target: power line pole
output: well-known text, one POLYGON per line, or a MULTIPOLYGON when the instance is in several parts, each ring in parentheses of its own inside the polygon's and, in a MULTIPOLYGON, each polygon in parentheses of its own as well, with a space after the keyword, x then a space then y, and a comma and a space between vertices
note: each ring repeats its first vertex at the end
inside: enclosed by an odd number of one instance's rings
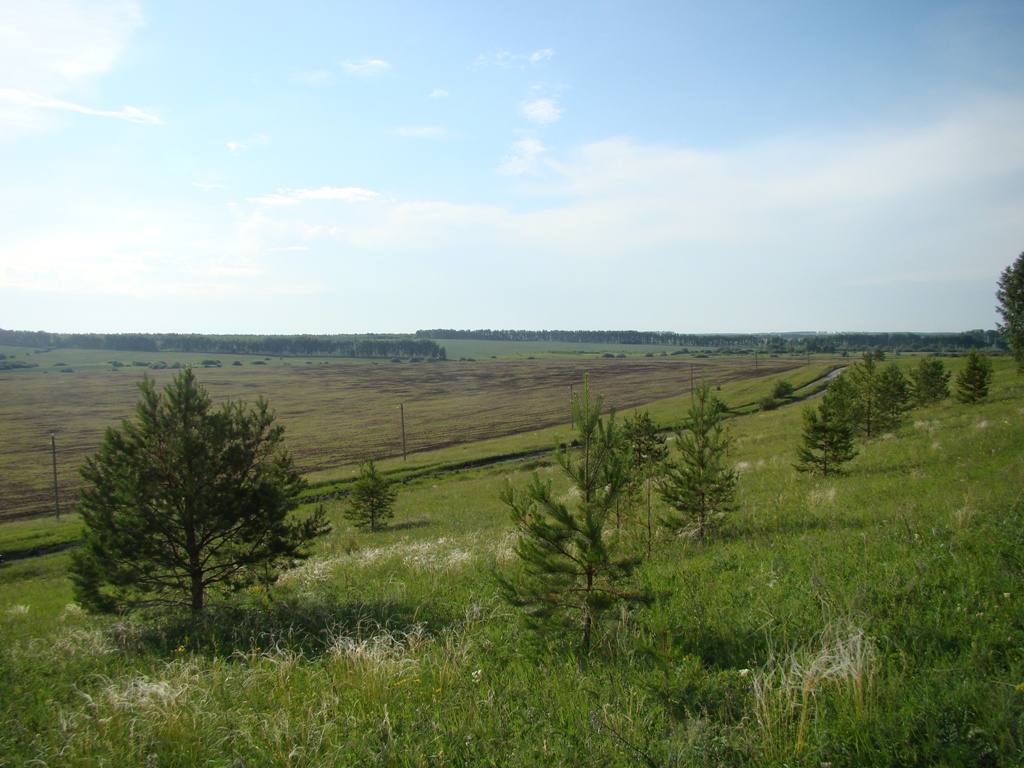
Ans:
POLYGON ((57 459, 55 433, 51 433, 51 440, 52 457, 53 473, 54 499, 56 518, 58 521, 60 518, 60 512, 58 486, 57 471, 57 459))
POLYGON ((406 439, 406 435, 404 417, 404 403, 400 403, 401 425, 401 429, 403 453, 403 462, 407 461, 406 439))

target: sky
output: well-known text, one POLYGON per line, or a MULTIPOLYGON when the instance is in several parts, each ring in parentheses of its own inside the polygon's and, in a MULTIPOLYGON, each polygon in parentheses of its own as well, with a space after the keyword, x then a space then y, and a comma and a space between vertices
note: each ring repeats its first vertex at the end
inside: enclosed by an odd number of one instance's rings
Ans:
POLYGON ((1020 0, 986 2, 589 0, 267 2, 263 0, 0 0, 0 328, 59 332, 300 333, 405 333, 424 328, 627 329, 698 333, 890 331, 943 332, 996 327, 996 280, 1024 249, 1024 8, 1020 0))

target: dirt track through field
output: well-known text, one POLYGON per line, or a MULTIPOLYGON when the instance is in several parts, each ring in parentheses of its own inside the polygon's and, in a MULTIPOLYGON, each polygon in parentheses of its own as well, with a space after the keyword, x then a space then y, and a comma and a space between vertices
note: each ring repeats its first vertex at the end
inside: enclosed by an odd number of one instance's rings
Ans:
MULTIPOLYGON (((570 360, 547 359, 468 362, 250 366, 197 370, 197 376, 216 402, 234 398, 250 402, 265 396, 286 431, 286 442, 302 471, 310 472, 347 465, 362 459, 402 455, 400 403, 404 408, 408 452, 412 453, 553 426, 570 421, 570 388, 578 388, 588 372, 592 393, 604 395, 606 408, 626 409, 688 392, 692 375, 718 385, 755 376, 753 361, 734 359, 633 358, 570 360)), ((53 506, 50 434, 57 434, 59 482, 63 506, 69 509, 80 483, 76 468, 99 447, 104 430, 132 417, 138 397, 137 378, 129 371, 103 371, 63 375, 28 372, 0 373, 0 518, 52 512, 53 506)), ((780 372, 800 366, 801 360, 780 358, 760 361, 757 376, 780 372)), ((150 371, 159 388, 172 380, 173 370, 150 371)))

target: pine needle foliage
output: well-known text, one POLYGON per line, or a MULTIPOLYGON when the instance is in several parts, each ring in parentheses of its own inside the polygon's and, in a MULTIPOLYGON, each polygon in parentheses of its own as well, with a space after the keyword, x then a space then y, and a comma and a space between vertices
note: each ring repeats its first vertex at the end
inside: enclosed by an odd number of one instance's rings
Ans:
POLYGON ((1004 322, 997 325, 1003 339, 1011 349, 1017 364, 1018 372, 1024 372, 1024 252, 1022 252, 1013 263, 1003 271, 998 282, 997 298, 999 302, 997 309, 1004 322))
POLYGON ((913 399, 918 406, 927 406, 941 401, 950 396, 949 383, 952 373, 945 368, 943 361, 937 358, 922 358, 910 372, 911 388, 913 399))
POLYGON ((911 410, 911 386, 901 369, 894 363, 888 363, 878 376, 876 395, 877 399, 876 427, 879 432, 891 432, 896 430, 905 422, 907 413, 911 410))
POLYGON ((956 397, 959 402, 967 404, 979 403, 987 398, 993 372, 991 359, 986 355, 979 354, 976 348, 972 348, 968 356, 965 366, 956 377, 956 397))
POLYGON ((649 412, 645 410, 626 420, 623 427, 623 435, 627 452, 627 462, 629 474, 628 490, 634 498, 639 497, 645 515, 641 523, 645 534, 647 555, 650 556, 653 542, 653 524, 652 499, 655 480, 663 471, 668 452, 664 437, 649 412))
POLYGON ((880 379, 877 363, 877 356, 869 352, 864 352, 861 361, 852 365, 843 377, 849 377, 849 381, 856 393, 852 409, 856 428, 865 438, 869 439, 880 431, 879 418, 879 393, 880 379))
POLYGON ((322 508, 303 521, 289 518, 306 484, 283 445, 283 427, 273 424, 274 415, 263 398, 252 409, 239 402, 229 402, 217 411, 190 369, 185 369, 160 393, 148 378, 139 384, 142 397, 137 406, 135 421, 125 421, 120 430, 108 428, 99 451, 87 460, 79 472, 86 482, 78 505, 84 524, 84 542, 72 555, 70 574, 76 600, 91 611, 123 612, 146 607, 189 607, 193 613, 202 613, 209 593, 235 590, 260 580, 271 581, 280 569, 307 555, 306 545, 328 531, 322 508))
POLYGON ((730 440, 724 429, 725 405, 712 393, 710 385, 706 381, 700 383, 694 390, 687 418, 684 423, 675 429, 678 458, 669 461, 659 489, 662 498, 673 510, 662 518, 662 524, 677 533, 689 533, 700 539, 718 523, 723 515, 734 508, 733 502, 737 478, 735 472, 725 463, 730 440))
POLYGON ((803 414, 804 425, 800 445, 797 450, 798 461, 794 466, 798 471, 826 476, 844 474, 844 465, 856 457, 857 452, 854 446, 854 428, 849 413, 849 399, 852 393, 845 378, 841 375, 830 386, 817 408, 810 406, 805 407, 803 414))
POLYGON ((344 512, 345 517, 354 522, 357 528, 365 529, 376 532, 386 527, 394 515, 394 505, 398 496, 398 489, 376 469, 372 459, 359 465, 359 477, 352 489, 348 504, 344 512))
POLYGON ((616 503, 622 497, 627 483, 626 457, 613 412, 606 423, 601 417, 602 397, 591 400, 588 380, 585 376, 582 391, 573 393, 571 404, 578 448, 562 447, 554 452, 559 465, 571 482, 573 488, 565 499, 554 496, 551 483, 534 473, 528 485, 519 489, 506 481, 499 498, 509 507, 517 535, 514 550, 524 568, 518 578, 498 575, 498 582, 505 600, 523 609, 529 623, 536 629, 568 623, 580 631, 580 647, 586 651, 591 646, 598 621, 614 606, 646 599, 629 578, 641 560, 628 550, 622 537, 609 525, 616 503))

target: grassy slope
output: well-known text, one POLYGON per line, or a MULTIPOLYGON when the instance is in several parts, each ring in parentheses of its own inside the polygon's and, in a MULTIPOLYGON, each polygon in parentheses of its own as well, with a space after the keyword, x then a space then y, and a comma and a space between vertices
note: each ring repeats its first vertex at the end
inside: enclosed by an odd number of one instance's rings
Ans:
MULTIPOLYGON (((1021 379, 1000 361, 992 399, 975 407, 948 402, 914 413, 900 433, 863 445, 846 478, 824 480, 799 475, 790 467, 800 428, 800 405, 734 420, 734 459, 741 474, 739 507, 709 543, 662 539, 642 575, 659 597, 650 608, 618 616, 591 657, 575 658, 570 637, 535 638, 496 597, 490 571, 513 568, 507 519, 496 493, 506 476, 523 483, 527 474, 520 465, 503 465, 412 481, 402 491, 393 530, 373 536, 352 532, 341 518, 317 557, 285 579, 273 596, 256 592, 198 625, 187 620, 154 624, 90 618, 69 607, 63 554, 13 562, 0 569, 0 707, 0 764, 40 759, 52 764, 445 765, 480 764, 599 765, 1020 765, 1024 626, 1024 510, 1019 493, 1024 475, 1024 396, 1021 379)), ((728 402, 754 401, 770 384, 744 391, 722 390, 728 402)), ((677 416, 684 401, 652 407, 664 422, 677 416)), ((561 482, 549 465, 538 469, 561 482)))

